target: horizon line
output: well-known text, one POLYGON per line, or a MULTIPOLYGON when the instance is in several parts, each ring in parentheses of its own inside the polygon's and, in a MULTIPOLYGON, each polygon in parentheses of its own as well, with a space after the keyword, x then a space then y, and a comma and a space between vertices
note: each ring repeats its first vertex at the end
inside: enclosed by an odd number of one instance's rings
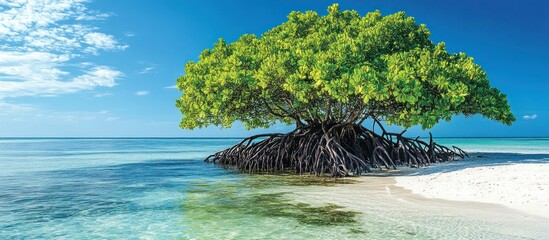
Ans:
MULTIPOLYGON (((4 140, 7 139, 242 139, 247 138, 254 135, 240 137, 236 136, 220 137, 213 137, 208 136, 202 137, 181 137, 159 136, 66 136, 68 137, 62 136, 8 136, 6 137, 0 136, 0 139, 4 140)), ((453 136, 449 137, 447 136, 445 137, 433 137, 434 139, 439 138, 539 138, 537 139, 545 138, 549 138, 549 136, 453 136)), ((418 136, 421 138, 429 138, 429 136, 418 136)))

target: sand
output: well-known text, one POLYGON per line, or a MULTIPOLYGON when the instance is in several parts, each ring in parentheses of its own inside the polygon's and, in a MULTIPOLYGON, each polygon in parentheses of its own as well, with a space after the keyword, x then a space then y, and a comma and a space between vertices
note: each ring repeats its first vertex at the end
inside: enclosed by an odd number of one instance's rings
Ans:
MULTIPOLYGON (((366 176, 358 178, 359 182, 329 186, 300 186, 292 188, 285 188, 284 192, 296 201, 316 205, 334 204, 344 207, 343 210, 349 210, 361 213, 356 217, 359 223, 351 227, 357 230, 366 232, 363 237, 357 237, 351 239, 490 239, 498 240, 507 239, 546 239, 549 231, 549 221, 543 217, 525 213, 499 204, 477 202, 473 201, 454 201, 435 198, 427 198, 401 187, 395 186, 397 180, 389 174, 379 174, 375 176, 366 176)), ((340 229, 335 231, 349 231, 340 229)))
POLYGON ((359 181, 351 184, 340 184, 333 186, 300 186, 284 188, 284 192, 296 201, 315 205, 334 204, 359 213, 358 218, 359 223, 353 229, 366 232, 364 239, 383 239, 390 236, 394 239, 546 239, 549 231, 549 155, 544 154, 478 153, 469 159, 432 165, 427 168, 413 169, 401 166, 398 170, 376 172, 362 177, 351 179, 359 181))
POLYGON ((405 171, 401 176, 397 176, 395 185, 410 190, 414 193, 429 198, 434 198, 457 201, 469 201, 498 204, 530 214, 535 215, 549 219, 549 163, 546 159, 531 161, 524 159, 505 161, 493 156, 488 159, 471 159, 453 164, 438 164, 429 168, 405 171))

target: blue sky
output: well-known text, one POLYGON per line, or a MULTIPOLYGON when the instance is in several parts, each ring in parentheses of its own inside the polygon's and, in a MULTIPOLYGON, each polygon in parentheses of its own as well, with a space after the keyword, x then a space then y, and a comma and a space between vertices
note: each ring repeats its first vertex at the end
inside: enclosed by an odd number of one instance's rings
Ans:
MULTIPOLYGON (((54 137, 83 136, 124 136, 215 137, 244 136, 259 132, 289 131, 292 127, 280 126, 246 132, 238 124, 230 130, 213 127, 191 131, 179 130, 178 125, 181 115, 173 102, 181 95, 174 87, 176 78, 182 75, 185 62, 197 59, 198 54, 222 37, 231 43, 244 33, 260 34, 285 21, 288 13, 293 10, 304 11, 312 9, 324 15, 333 1, 290 0, 262 1, 204 1, 168 0, 164 1, 100 0, 46 0, 36 1, 14 0, 0 0, 0 137, 50 136, 54 137)), ((488 73, 491 84, 506 93, 517 120, 511 127, 477 116, 470 118, 456 117, 450 122, 442 122, 430 130, 438 137, 467 136, 498 137, 549 136, 549 21, 545 14, 549 5, 543 1, 525 0, 521 1, 469 0, 457 1, 352 0, 338 2, 341 9, 355 9, 361 14, 378 9, 385 15, 400 11, 404 11, 431 30, 433 42, 445 41, 449 52, 467 52, 488 73)), ((425 135, 419 128, 413 128, 408 132, 412 135, 425 135)))

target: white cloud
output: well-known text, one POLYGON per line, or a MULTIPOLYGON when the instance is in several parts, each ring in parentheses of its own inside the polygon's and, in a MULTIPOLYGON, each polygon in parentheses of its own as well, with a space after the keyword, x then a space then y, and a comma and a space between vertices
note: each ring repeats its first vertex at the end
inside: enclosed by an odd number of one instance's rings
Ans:
POLYGON ((54 96, 102 87, 112 87, 116 85, 116 80, 122 77, 122 73, 109 66, 99 66, 93 63, 85 62, 76 65, 73 60, 91 54, 96 54, 100 51, 124 50, 128 46, 121 44, 111 35, 99 32, 98 28, 90 25, 94 21, 106 19, 109 15, 90 10, 86 7, 87 0, 0 0, 0 101, 6 98, 13 98, 27 96, 54 96))
POLYGON ((111 93, 98 93, 94 95, 94 97, 99 98, 109 96, 115 95, 111 93))
POLYGON ((109 67, 103 66, 94 67, 88 70, 83 74, 64 81, 59 78, 69 73, 57 70, 58 63, 52 62, 37 62, 37 73, 30 73, 32 66, 22 66, 4 69, 0 66, 0 99, 27 96, 56 96, 61 94, 78 92, 84 90, 90 90, 99 87, 111 87, 115 86, 115 81, 124 74, 109 67), (29 72, 28 77, 24 80, 19 73, 29 72), (12 76, 11 81, 3 80, 12 76), (41 71, 45 73, 42 78, 40 76, 41 71), (51 69, 44 68, 48 66, 54 67, 51 69))
POLYGON ((123 74, 121 72, 115 71, 108 67, 101 66, 99 67, 95 67, 90 71, 83 75, 77 77, 72 81, 73 85, 77 88, 84 89, 91 89, 97 86, 106 87, 112 87, 116 85, 115 80, 123 74))
POLYGON ((526 120, 533 120, 537 118, 538 116, 537 114, 534 114, 530 115, 524 115, 522 118, 526 120))
POLYGON ((172 86, 163 87, 166 89, 177 89, 177 86, 175 85, 170 85, 172 86))
POLYGON ((111 14, 107 13, 101 13, 93 11, 89 11, 91 12, 88 14, 84 14, 76 17, 75 19, 78 20, 85 20, 89 21, 96 20, 104 20, 111 16, 111 14))
POLYGON ((12 113, 20 113, 31 112, 35 110, 35 108, 34 107, 30 105, 18 104, 13 104, 5 102, 1 102, 0 100, 0 116, 5 115, 9 115, 12 113))
POLYGON ((123 34, 127 37, 133 37, 137 35, 133 32, 126 32, 123 34))
POLYGON ((98 49, 109 50, 123 49, 127 48, 127 45, 118 45, 117 41, 112 36, 101 33, 95 32, 90 32, 92 33, 87 33, 84 37, 84 41, 90 46, 86 48, 86 51, 91 53, 96 54, 98 49))
POLYGON ((156 68, 154 67, 145 67, 144 69, 137 73, 140 74, 144 74, 149 73, 156 68))
POLYGON ((135 92, 135 95, 140 96, 145 96, 149 94, 151 92, 147 91, 139 91, 135 92))
POLYGON ((104 20, 108 15, 89 10, 86 6, 87 0, 0 0, 0 8, 4 8, 0 15, 0 38, 3 41, 0 45, 0 49, 7 50, 34 51, 50 51, 74 54, 76 52, 87 52, 101 50, 118 50, 123 49, 128 46, 118 44, 113 36, 103 33, 97 32, 97 28, 85 24, 93 20, 104 20))
MULTIPOLYGON (((61 55, 44 52, 19 52, 15 51, 9 52, 4 52, 0 51, 0 81, 10 80, 13 81, 45 81, 58 80, 61 76, 69 74, 61 70, 57 67, 67 62, 71 58, 67 55, 61 55)), ((6 84, 10 84, 8 83, 3 83, 1 87, 6 84)))
POLYGON ((12 104, 4 102, 0 102, 0 116, 3 116, 0 121, 4 123, 12 121, 18 122, 18 123, 26 121, 32 122, 38 118, 42 120, 55 120, 61 122, 83 121, 87 120, 102 119, 114 118, 110 112, 106 110, 96 111, 65 111, 61 112, 57 111, 48 111, 39 106, 19 104, 12 104))

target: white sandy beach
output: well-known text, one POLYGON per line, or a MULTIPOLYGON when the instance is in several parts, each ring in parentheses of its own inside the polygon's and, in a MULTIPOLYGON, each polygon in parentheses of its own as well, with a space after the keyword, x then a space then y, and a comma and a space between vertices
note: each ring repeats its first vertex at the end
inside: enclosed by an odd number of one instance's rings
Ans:
POLYGON ((526 159, 516 162, 505 161, 480 158, 482 159, 471 159, 459 162, 447 164, 438 164, 425 169, 411 170, 403 176, 396 177, 396 185, 410 190, 425 197, 459 201, 469 201, 499 204, 534 215, 549 218, 549 161, 530 161, 526 159))

